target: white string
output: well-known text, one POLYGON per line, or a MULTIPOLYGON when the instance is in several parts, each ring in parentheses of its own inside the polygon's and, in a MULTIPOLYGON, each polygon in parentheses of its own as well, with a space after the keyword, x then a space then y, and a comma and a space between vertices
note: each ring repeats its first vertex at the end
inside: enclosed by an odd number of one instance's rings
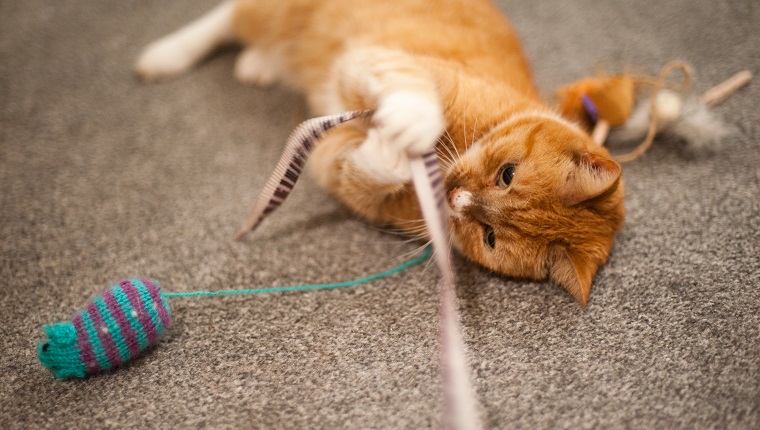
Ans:
MULTIPOLYGON (((466 359, 459 314, 456 305, 455 279, 451 262, 447 223, 438 203, 442 190, 440 185, 435 190, 425 161, 430 159, 430 153, 426 156, 410 156, 411 167, 415 188, 434 248, 434 255, 441 274, 439 288, 440 324, 439 335, 440 359, 443 381, 446 421, 447 426, 454 429, 473 429, 482 428, 478 412, 477 404, 470 377, 470 370, 466 359)), ((432 158, 436 161, 434 168, 441 174, 436 158, 432 158)), ((434 152, 431 157, 437 157, 434 152)))

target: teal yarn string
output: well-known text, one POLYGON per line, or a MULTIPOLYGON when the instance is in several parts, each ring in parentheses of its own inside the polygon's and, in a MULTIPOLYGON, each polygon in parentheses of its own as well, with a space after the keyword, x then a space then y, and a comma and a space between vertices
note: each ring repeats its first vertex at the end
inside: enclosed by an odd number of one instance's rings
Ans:
POLYGON ((115 284, 93 299, 69 321, 43 326, 46 338, 38 343, 37 354, 40 362, 58 378, 80 378, 117 367, 139 355, 149 347, 157 343, 161 335, 171 324, 171 312, 167 298, 176 297, 208 297, 224 295, 247 295, 279 292, 342 288, 354 286, 390 276, 427 260, 433 251, 428 247, 421 255, 386 271, 347 282, 255 289, 165 293, 157 282, 146 279, 128 279, 115 284))
POLYGON ((247 295, 279 292, 298 291, 341 288, 354 286, 390 276, 394 274, 421 263, 429 258, 432 253, 431 247, 427 247, 422 255, 393 268, 382 272, 358 279, 339 283, 332 283, 296 286, 264 288, 260 289, 227 290, 211 291, 203 291, 168 293, 162 293, 162 296, 167 298, 178 297, 209 297, 227 295, 247 295))

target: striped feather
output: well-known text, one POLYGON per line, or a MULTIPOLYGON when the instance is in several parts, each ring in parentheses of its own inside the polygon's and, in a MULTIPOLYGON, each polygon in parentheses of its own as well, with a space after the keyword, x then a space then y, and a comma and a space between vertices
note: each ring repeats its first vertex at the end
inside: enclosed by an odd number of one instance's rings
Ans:
POLYGON ((259 195, 247 218, 236 235, 236 240, 240 239, 246 234, 257 227, 261 221, 279 207, 292 191, 303 170, 308 157, 322 136, 334 127, 344 122, 360 117, 370 116, 374 111, 357 111, 310 119, 300 124, 291 134, 287 141, 281 158, 259 195))

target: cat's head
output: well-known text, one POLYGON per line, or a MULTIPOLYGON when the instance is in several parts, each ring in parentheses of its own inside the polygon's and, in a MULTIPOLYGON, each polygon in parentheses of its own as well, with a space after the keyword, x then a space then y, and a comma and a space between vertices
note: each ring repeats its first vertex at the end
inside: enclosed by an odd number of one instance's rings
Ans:
POLYGON ((550 113, 538 113, 512 117, 492 129, 470 147, 447 172, 446 181, 455 246, 468 258, 498 273, 510 276, 540 280, 549 278, 562 286, 584 306, 589 295, 592 279, 600 265, 606 262, 616 232, 620 230, 624 216, 621 168, 604 148, 597 147, 587 135, 574 125, 550 113))

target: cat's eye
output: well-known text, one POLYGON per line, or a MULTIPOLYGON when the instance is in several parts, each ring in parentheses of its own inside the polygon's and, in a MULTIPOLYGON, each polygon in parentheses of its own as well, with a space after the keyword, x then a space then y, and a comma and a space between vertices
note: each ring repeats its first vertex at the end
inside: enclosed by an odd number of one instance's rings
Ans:
POLYGON ((491 248, 495 248, 496 241, 496 237, 495 233, 493 229, 490 225, 486 225, 484 231, 484 243, 487 245, 491 248))
POLYGON ((515 165, 508 164, 503 166, 502 166, 498 173, 497 180, 497 184, 499 187, 506 188, 510 185, 513 179, 515 172, 515 165))

